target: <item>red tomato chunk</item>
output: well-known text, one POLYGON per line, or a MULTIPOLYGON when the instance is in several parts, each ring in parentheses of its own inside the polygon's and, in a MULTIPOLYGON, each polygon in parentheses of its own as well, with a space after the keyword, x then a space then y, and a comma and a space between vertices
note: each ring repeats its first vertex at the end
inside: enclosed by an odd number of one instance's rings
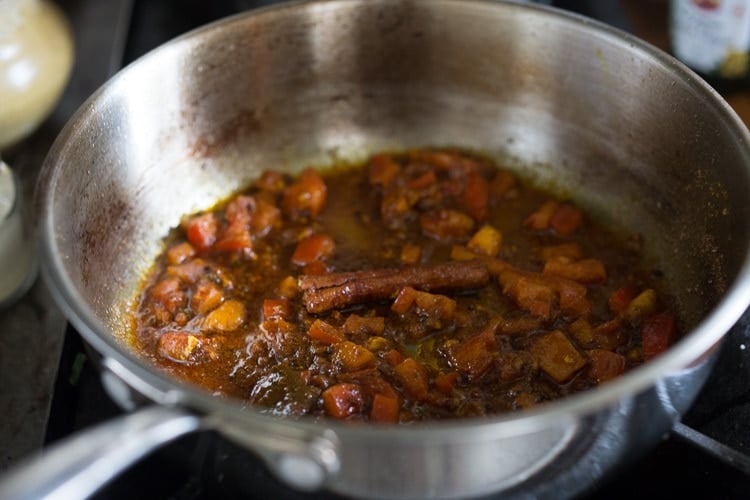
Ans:
POLYGON ((355 384, 347 383, 339 383, 322 392, 322 397, 326 413, 335 418, 341 419, 360 414, 365 405, 364 396, 361 387, 355 384))
POLYGON ((641 334, 644 359, 649 360, 664 352, 673 341, 675 333, 673 316, 666 313, 661 313, 645 319, 641 330, 641 334))

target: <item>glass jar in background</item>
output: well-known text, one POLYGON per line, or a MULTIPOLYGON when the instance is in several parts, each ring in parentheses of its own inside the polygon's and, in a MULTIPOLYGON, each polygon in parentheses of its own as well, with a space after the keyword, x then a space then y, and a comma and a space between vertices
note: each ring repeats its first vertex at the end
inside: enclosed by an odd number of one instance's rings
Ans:
POLYGON ((19 141, 35 130, 52 110, 61 95, 70 75, 74 58, 73 38, 68 22, 60 8, 49 0, 0 0, 0 151, 19 141))
POLYGON ((703 77, 710 84, 721 92, 727 92, 744 89, 750 86, 750 0, 671 0, 670 9, 670 29, 671 49, 675 57, 679 59, 703 77))
POLYGON ((11 304, 20 297, 31 287, 37 275, 37 265, 35 255, 35 247, 31 228, 29 224, 24 224, 25 214, 24 198, 21 193, 18 180, 14 173, 5 163, 0 160, 0 308, 11 304))

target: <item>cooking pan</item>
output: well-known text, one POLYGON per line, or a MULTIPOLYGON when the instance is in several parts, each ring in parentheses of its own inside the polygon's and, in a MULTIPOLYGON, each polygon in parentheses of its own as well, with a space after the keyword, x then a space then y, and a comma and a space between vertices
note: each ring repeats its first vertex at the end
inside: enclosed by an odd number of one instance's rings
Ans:
POLYGON ((63 130, 45 161, 37 196, 43 275, 70 321, 99 356, 103 383, 115 401, 133 413, 81 435, 5 476, 0 497, 87 496, 127 465, 170 439, 190 432, 212 430, 243 449, 262 458, 272 472, 293 488, 376 498, 465 497, 501 492, 509 496, 559 497, 562 483, 574 484, 573 495, 654 446, 689 407, 709 373, 722 338, 750 303, 750 136, 741 121, 712 89, 676 60, 633 37, 587 19, 548 8, 508 2, 473 0, 330 0, 286 4, 233 17, 194 31, 153 51, 120 72, 85 103, 63 130), (134 354, 128 346, 128 306, 167 233, 183 214, 206 208, 251 181, 263 168, 281 168, 293 174, 310 165, 362 159, 371 151, 452 145, 481 152, 511 167, 520 177, 574 199, 598 218, 645 235, 647 257, 668 277, 687 335, 662 356, 599 388, 530 410, 486 418, 399 426, 353 425, 277 418, 170 378, 134 354))

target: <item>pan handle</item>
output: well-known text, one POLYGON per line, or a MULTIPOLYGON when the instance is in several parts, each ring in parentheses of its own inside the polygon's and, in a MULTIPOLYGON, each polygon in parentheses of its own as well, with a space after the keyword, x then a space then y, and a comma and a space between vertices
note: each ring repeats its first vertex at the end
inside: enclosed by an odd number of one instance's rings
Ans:
POLYGON ((88 498, 129 466, 159 447, 183 435, 200 430, 204 427, 203 418, 179 409, 162 406, 151 406, 117 418, 60 441, 8 471, 0 481, 0 498, 10 500, 88 498))

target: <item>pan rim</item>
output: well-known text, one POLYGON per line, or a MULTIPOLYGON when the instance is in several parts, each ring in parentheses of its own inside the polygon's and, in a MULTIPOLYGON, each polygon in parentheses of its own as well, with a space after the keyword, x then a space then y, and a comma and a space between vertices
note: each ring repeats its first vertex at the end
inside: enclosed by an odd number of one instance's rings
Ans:
MULTIPOLYGON (((687 369, 696 361, 716 347, 750 304, 750 251, 747 251, 739 271, 723 296, 707 315, 675 345, 664 354, 602 386, 527 410, 488 417, 428 422, 422 422, 417 426, 353 426, 330 419, 324 422, 327 427, 344 434, 351 432, 380 434, 393 433, 418 436, 440 430, 475 428, 487 431, 499 425, 520 429, 547 427, 567 417, 579 418, 646 390, 672 374, 687 369)), ((37 204, 41 216, 39 224, 42 274, 58 305, 75 328, 94 349, 119 363, 138 378, 154 389, 153 399, 157 402, 180 405, 215 415, 226 414, 259 422, 272 421, 276 423, 288 421, 246 406, 240 402, 213 396, 202 390, 188 385, 149 365, 118 343, 84 303, 69 277, 65 274, 63 258, 57 246, 54 214, 48 209, 55 204, 52 195, 69 139, 75 135, 82 119, 97 103, 112 85, 111 78, 83 104, 60 133, 45 159, 42 171, 44 179, 37 194, 37 204)), ((472 4, 478 8, 507 8, 532 10, 554 22, 569 23, 580 29, 592 31, 613 43, 626 46, 652 59, 684 80, 697 92, 706 97, 706 101, 724 120, 726 126, 734 132, 746 151, 750 151, 750 133, 733 110, 718 93, 688 68, 664 52, 629 34, 599 22, 558 9, 513 1, 499 2, 492 0, 436 0, 440 4, 472 4)), ((299 5, 312 6, 357 3, 357 0, 316 0, 311 2, 297 1, 238 14, 200 27, 158 47, 121 70, 117 75, 130 71, 144 59, 196 39, 206 32, 253 17, 295 8, 299 5)), ((292 424, 319 427, 320 423, 303 420, 287 420, 292 424)), ((393 3, 398 0, 374 0, 382 4, 393 3)))

